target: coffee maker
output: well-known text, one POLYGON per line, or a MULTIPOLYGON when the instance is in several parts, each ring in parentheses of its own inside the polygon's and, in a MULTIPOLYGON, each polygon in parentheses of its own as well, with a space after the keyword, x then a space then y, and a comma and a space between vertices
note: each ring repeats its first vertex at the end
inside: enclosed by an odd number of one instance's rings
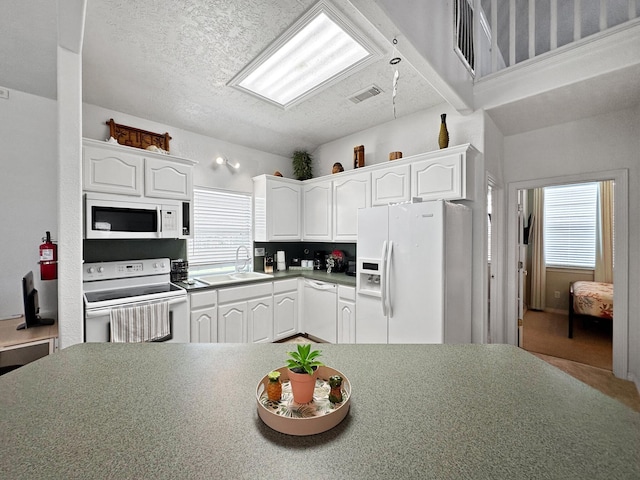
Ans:
POLYGON ((314 251, 314 257, 313 266, 314 270, 326 270, 326 253, 323 251, 314 251))

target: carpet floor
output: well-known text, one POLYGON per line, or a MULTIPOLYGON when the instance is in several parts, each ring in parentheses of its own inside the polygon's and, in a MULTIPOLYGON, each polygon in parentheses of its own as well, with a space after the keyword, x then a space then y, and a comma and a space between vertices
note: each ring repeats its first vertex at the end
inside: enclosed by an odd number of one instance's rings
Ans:
POLYGON ((565 359, 612 371, 612 322, 580 318, 574 321, 574 333, 573 338, 568 338, 568 316, 564 314, 528 310, 525 314, 523 321, 523 328, 522 347, 528 351, 565 359))

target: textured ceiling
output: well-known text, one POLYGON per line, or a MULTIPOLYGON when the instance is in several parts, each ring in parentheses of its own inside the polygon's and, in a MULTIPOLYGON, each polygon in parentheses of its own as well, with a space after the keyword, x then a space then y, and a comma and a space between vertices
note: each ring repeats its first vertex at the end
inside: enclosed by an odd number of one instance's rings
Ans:
MULTIPOLYGON (((347 0, 336 0, 337 7, 376 42, 384 53, 378 61, 304 102, 286 111, 226 86, 229 80, 315 3, 309 0, 87 0, 83 64, 83 94, 85 102, 227 141, 286 156, 299 147, 313 151, 319 145, 393 119, 391 92, 393 69, 388 62, 394 53, 389 38, 383 38, 347 0), (381 87, 384 93, 355 105, 347 98, 372 84, 381 87)), ((52 99, 56 99, 56 2, 52 0, 2 0, 0 19, 0 86, 52 99)), ((640 97, 640 67, 636 66, 584 82, 490 109, 489 113, 505 136, 637 104, 640 97)), ((404 60, 399 64, 400 78, 396 105, 398 118, 441 103, 444 99, 404 60)))
MULTIPOLYGON (((391 91, 394 69, 388 64, 393 52, 391 40, 383 38, 347 0, 336 0, 335 5, 353 23, 369 35, 384 53, 379 60, 306 101, 286 111, 227 86, 227 82, 313 5, 315 0, 138 0, 88 0, 83 51, 83 98, 84 102, 269 152, 288 156, 297 148, 315 149, 318 145, 393 119, 391 91), (374 83, 383 90, 382 94, 355 105, 348 98, 374 83)), ((4 44, 5 32, 0 34, 0 85, 52 98, 56 97, 55 62, 56 43, 55 2, 48 0, 9 0, 10 21, 0 19, 0 32, 8 26, 12 44, 4 44), (5 59, 10 68, 4 71, 5 59)), ((399 117, 442 103, 444 99, 404 60, 399 64, 400 78, 396 100, 396 112, 399 117)))

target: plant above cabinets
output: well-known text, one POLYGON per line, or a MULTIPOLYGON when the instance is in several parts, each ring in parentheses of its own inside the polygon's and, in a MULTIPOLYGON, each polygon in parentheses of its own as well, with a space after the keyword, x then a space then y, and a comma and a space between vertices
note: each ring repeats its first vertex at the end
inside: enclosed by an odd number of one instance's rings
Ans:
POLYGON ((313 178, 312 163, 312 157, 307 151, 301 150, 297 150, 293 152, 292 161, 294 173, 297 180, 305 180, 313 178))

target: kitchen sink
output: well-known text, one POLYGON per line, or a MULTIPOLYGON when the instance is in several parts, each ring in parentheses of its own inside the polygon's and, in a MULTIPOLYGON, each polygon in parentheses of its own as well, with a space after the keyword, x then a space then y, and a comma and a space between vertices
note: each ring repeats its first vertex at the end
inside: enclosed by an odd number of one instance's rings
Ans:
POLYGON ((273 275, 260 272, 234 272, 236 273, 218 274, 210 275, 199 277, 195 277, 195 279, 210 286, 213 285, 235 283, 243 282, 260 279, 273 278, 273 275))
POLYGON ((235 279, 246 280, 258 279, 267 278, 273 278, 274 275, 260 272, 238 272, 236 273, 229 274, 229 276, 235 279))

